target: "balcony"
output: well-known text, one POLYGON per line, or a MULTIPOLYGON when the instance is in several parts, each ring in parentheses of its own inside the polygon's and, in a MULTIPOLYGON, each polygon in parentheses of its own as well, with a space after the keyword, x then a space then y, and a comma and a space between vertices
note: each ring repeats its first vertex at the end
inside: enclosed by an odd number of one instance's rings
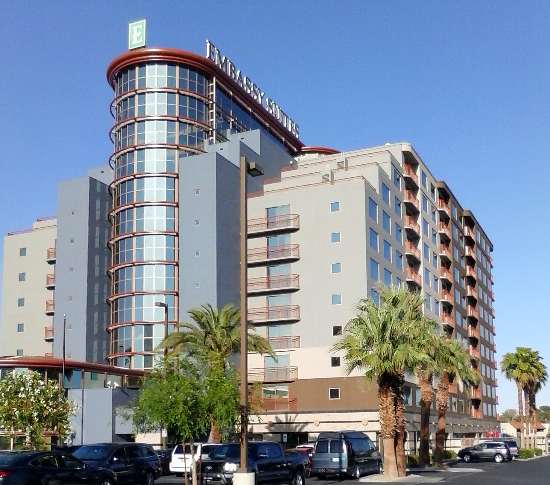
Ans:
POLYGON ((416 263, 420 263, 421 259, 420 251, 416 245, 410 241, 405 241, 404 247, 406 256, 407 256, 412 259, 416 260, 416 263))
POLYGON ((440 300, 442 304, 446 304, 452 306, 454 303, 454 299, 453 294, 449 291, 442 290, 439 295, 440 296, 440 300))
POLYGON ((297 399, 279 398, 264 398, 260 400, 260 405, 265 412, 282 411, 297 411, 297 399))
POLYGON ((404 194, 404 202, 411 208, 412 208, 415 213, 419 212, 418 205, 418 200, 416 196, 411 190, 405 189, 404 194))
POLYGON ((406 188, 414 189, 418 189, 419 185, 418 176, 414 169, 409 165, 405 163, 403 172, 403 176, 405 183, 406 188))
POLYGON ((270 337, 268 340, 273 350, 283 350, 300 348, 300 336, 281 336, 279 337, 270 337))
POLYGON ((473 228, 472 228, 468 226, 464 226, 464 234, 465 238, 469 239, 472 244, 475 244, 475 234, 473 228))
POLYGON ((271 247, 267 247, 248 249, 247 256, 248 266, 257 266, 269 263, 275 262, 297 261, 300 256, 298 244, 294 244, 290 245, 284 245, 271 247))
POLYGON ((437 226, 438 232, 441 238, 451 241, 451 233, 450 226, 447 224, 440 222, 437 226))
POLYGON ((255 324, 283 322, 296 322, 300 320, 300 307, 297 305, 292 305, 290 306, 277 306, 254 308, 250 308, 248 311, 248 319, 250 323, 255 324))
POLYGON ((472 278, 473 278, 474 281, 477 281, 477 276, 475 268, 471 266, 467 265, 466 266, 466 276, 472 278))
POLYGON ((296 291, 299 289, 299 275, 293 274, 291 275, 285 275, 269 276, 249 279, 247 287, 250 295, 296 291))
POLYGON ((47 251, 46 257, 46 261, 50 264, 54 264, 56 261, 56 248, 48 248, 47 251))
POLYGON ((452 274, 450 270, 444 267, 440 267, 439 270, 439 276, 441 280, 445 280, 451 283, 452 283, 453 279, 452 274))
POLYGON ((475 287, 471 286, 472 285, 467 285, 466 288, 466 296, 476 301, 477 303, 478 296, 475 287))
POLYGON ((54 331, 53 326, 49 325, 44 327, 44 340, 50 342, 48 341, 53 341, 54 337, 54 331))
POLYGON ((445 326, 452 330, 453 329, 455 328, 455 321, 452 315, 453 314, 446 313, 442 313, 440 319, 441 317, 441 324, 445 326))
POLYGON ((45 310, 45 314, 48 315, 54 315, 55 309, 55 307, 54 300, 48 300, 46 301, 45 310))
POLYGON ((255 237, 271 234, 285 232, 292 232, 298 230, 300 225, 300 220, 299 215, 292 214, 278 216, 254 219, 248 220, 248 236, 255 237))
POLYGON ((438 199, 437 204, 438 211, 440 212, 440 215, 444 215, 446 219, 450 219, 450 207, 448 202, 443 199, 438 199))
POLYGON ((418 238, 420 235, 420 226, 416 219, 414 217, 406 215, 404 219, 405 227, 406 230, 411 232, 418 238))
POLYGON ((467 257, 471 258, 475 261, 476 256, 475 251, 472 247, 468 246, 465 246, 464 251, 464 255, 467 257))
POLYGON ((471 340, 475 340, 476 342, 476 344, 479 340, 479 330, 476 328, 478 327, 469 326, 468 329, 468 336, 471 340))
POLYGON ((476 323, 479 319, 479 314, 477 309, 471 305, 468 305, 467 310, 467 317, 476 321, 476 323))
POLYGON ((469 349, 470 353, 470 356, 471 360, 478 361, 480 360, 480 353, 479 346, 475 346, 475 347, 471 345, 469 349))
POLYGON ((405 276, 406 280, 408 283, 413 284, 419 287, 419 289, 422 285, 422 280, 420 274, 416 271, 413 270, 409 267, 407 267, 405 271, 405 276))
POLYGON ((439 257, 442 259, 446 259, 451 262, 451 251, 449 246, 446 246, 442 244, 440 244, 438 249, 439 257))
POLYGON ((51 290, 55 288, 55 275, 53 274, 47 274, 46 279, 46 288, 51 290))
POLYGON ((294 366, 288 366, 286 367, 274 367, 249 369, 248 376, 248 380, 250 383, 261 382, 265 383, 288 382, 296 381, 298 377, 298 368, 294 366))
POLYGON ((470 389, 470 399, 475 400, 481 400, 482 398, 481 387, 477 386, 472 386, 470 389))

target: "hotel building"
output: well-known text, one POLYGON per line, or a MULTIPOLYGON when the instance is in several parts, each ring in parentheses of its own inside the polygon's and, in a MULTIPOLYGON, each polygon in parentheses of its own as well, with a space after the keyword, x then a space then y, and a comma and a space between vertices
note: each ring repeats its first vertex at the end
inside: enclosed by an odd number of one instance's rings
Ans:
MULTIPOLYGON (((484 380, 470 391, 453 386, 448 423, 452 438, 471 437, 496 428, 496 397, 491 242, 472 212, 463 208, 446 183, 436 178, 410 144, 398 143, 346 152, 301 143, 297 124, 210 43, 206 57, 175 49, 139 48, 118 56, 107 69, 107 79, 115 94, 111 106, 114 122, 111 132, 114 148, 109 165, 59 187, 54 355, 60 357, 64 314, 72 324, 65 341, 73 359, 141 370, 152 369, 167 317, 170 332, 178 321, 185 321, 189 309, 207 302, 215 306, 239 303, 239 163, 245 158, 260 165, 263 175, 249 179, 248 212, 249 322, 271 342, 278 358, 250 354, 250 381, 259 384, 264 412, 251 425, 251 432, 293 443, 314 438, 317 433, 341 428, 363 430, 375 435, 378 429, 376 388, 357 373, 347 376, 342 356, 330 352, 361 297, 378 299, 380 285, 405 285, 425 296, 425 313, 439 322, 443 330, 469 350, 473 364, 484 380)), ((419 392, 412 374, 406 384, 407 421, 411 439, 419 429, 419 392)), ((4 327, 18 322, 11 315, 3 319, 4 327)))

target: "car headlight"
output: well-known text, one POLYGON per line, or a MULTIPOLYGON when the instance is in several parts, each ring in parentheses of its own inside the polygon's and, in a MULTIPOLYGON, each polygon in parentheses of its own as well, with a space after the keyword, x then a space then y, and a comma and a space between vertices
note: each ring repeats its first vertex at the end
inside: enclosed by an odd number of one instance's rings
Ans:
POLYGON ((224 466, 224 471, 227 472, 236 472, 238 468, 238 465, 235 463, 225 463, 224 466))

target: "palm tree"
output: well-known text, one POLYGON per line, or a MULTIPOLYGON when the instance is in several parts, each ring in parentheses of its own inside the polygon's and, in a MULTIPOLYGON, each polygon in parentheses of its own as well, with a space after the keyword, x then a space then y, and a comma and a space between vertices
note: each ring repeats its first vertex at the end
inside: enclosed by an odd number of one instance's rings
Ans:
POLYGON ((446 413, 448 408, 449 396, 449 389, 452 382, 456 379, 460 380, 466 386, 478 383, 479 379, 477 372, 472 368, 469 354, 461 345, 457 340, 451 339, 445 336, 442 336, 436 340, 436 345, 434 349, 434 358, 437 365, 437 374, 439 378, 436 394, 437 421, 436 440, 436 445, 434 455, 434 462, 441 463, 443 458, 443 454, 446 437, 446 413))
POLYGON ((403 404, 403 386, 405 371, 414 369, 428 357, 414 345, 417 301, 420 297, 403 289, 383 288, 380 292, 380 305, 367 298, 362 299, 357 306, 357 315, 347 323, 342 339, 333 346, 332 351, 343 352, 348 374, 356 370, 362 371, 367 379, 376 381, 378 385, 378 407, 384 458, 384 475, 391 479, 404 475, 404 470, 397 467, 396 450, 404 433, 403 404))
MULTIPOLYGON (((240 310, 231 305, 226 305, 220 309, 216 309, 209 304, 205 304, 188 312, 192 321, 180 324, 180 331, 172 333, 163 340, 160 347, 169 349, 169 353, 173 356, 184 354, 200 360, 207 368, 218 371, 226 369, 229 365, 229 358, 240 351, 240 310)), ((248 345, 249 351, 273 355, 273 351, 267 339, 255 333, 255 329, 249 325, 248 336, 248 345)), ((208 442, 219 442, 221 437, 217 424, 213 418, 208 442)))
POLYGON ((501 369, 507 379, 515 382, 518 394, 518 412, 521 423, 521 446, 527 446, 526 426, 528 421, 531 428, 534 425, 535 407, 535 397, 537 392, 547 380, 547 374, 546 367, 542 362, 542 358, 538 352, 528 347, 517 347, 515 352, 510 352, 505 354, 501 362, 501 369), (530 404, 530 396, 533 403, 530 404))

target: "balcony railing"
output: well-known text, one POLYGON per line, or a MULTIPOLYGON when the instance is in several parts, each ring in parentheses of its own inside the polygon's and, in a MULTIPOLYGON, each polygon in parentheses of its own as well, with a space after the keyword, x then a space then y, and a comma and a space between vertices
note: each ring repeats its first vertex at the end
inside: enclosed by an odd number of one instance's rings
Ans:
POLYGON ((297 260, 300 256, 298 244, 294 244, 290 245, 283 245, 271 247, 253 248, 248 250, 247 254, 248 254, 247 260, 249 265, 257 265, 268 262, 275 261, 282 261, 297 260))
POLYGON ((260 404, 264 411, 268 412, 275 411, 297 411, 297 399, 279 398, 264 398, 260 400, 260 404))
POLYGON ((450 260, 451 258, 451 251, 449 247, 442 244, 440 244, 439 247, 439 253, 440 257, 444 257, 450 260))
POLYGON ((444 223, 440 222, 437 227, 438 227, 438 231, 441 235, 445 235, 449 240, 451 237, 451 231, 449 225, 444 223))
POLYGON ((475 268, 471 266, 467 265, 466 266, 466 276, 470 277, 476 280, 477 280, 477 276, 475 268))
POLYGON ((46 254, 46 258, 47 262, 52 263, 54 263, 56 259, 56 248, 48 248, 46 254))
POLYGON ((282 275, 253 278, 248 280, 248 293, 253 294, 288 291, 295 291, 299 289, 299 275, 294 274, 290 275, 282 275))
POLYGON ((450 210, 448 202, 442 199, 438 199, 437 206, 440 211, 447 213, 448 216, 450 210))
POLYGON ((249 308, 248 315, 249 322, 254 324, 274 322, 291 321, 300 321, 300 307, 297 305, 290 305, 288 306, 277 306, 254 308, 249 308))
POLYGON ((475 234, 473 229, 468 226, 464 226, 464 235, 474 240, 475 242, 475 234))
POLYGON ((50 341, 53 340, 54 336, 54 331, 53 326, 49 325, 50 326, 45 326, 44 331, 44 338, 46 341, 50 341))
POLYGON ((404 194, 404 201, 407 203, 413 204, 417 209, 418 206, 418 200, 417 198, 411 190, 405 189, 404 194))
POLYGON ((53 274, 47 274, 46 279, 46 288, 50 288, 50 289, 55 287, 55 275, 53 274))
POLYGON ((418 187, 418 176, 411 166, 407 165, 404 166, 403 176, 406 184, 410 184, 410 182, 412 182, 414 186, 418 187))
POLYGON ((248 221, 248 236, 256 236, 269 233, 277 232, 294 231, 299 229, 300 223, 299 215, 295 214, 284 215, 262 218, 252 219, 248 221))
POLYGON ((268 340, 273 350, 280 350, 293 349, 300 348, 300 336, 281 336, 277 337, 269 337, 268 340))
POLYGON ((480 351, 479 346, 470 346, 469 350, 470 352, 470 356, 472 359, 479 360, 480 358, 480 351))
POLYGON ((451 272, 447 268, 441 267, 439 269, 439 273, 440 279, 444 279, 449 281, 452 282, 452 276, 451 272))
POLYGON ((450 291, 446 291, 444 290, 440 292, 440 301, 443 303, 448 303, 452 305, 454 303, 454 299, 453 295, 450 291))
POLYGON ((418 222, 416 221, 414 217, 406 215, 404 220, 405 224, 405 229, 407 229, 413 231, 418 235, 420 235, 420 226, 418 222))
POLYGON ((410 241, 406 241, 404 245, 406 255, 416 258, 419 262, 421 258, 420 251, 417 246, 410 241))
POLYGON ((405 274, 407 282, 416 284, 417 286, 421 287, 422 284, 422 280, 420 274, 416 271, 414 271, 410 268, 406 268, 405 274))
POLYGON ((472 339, 475 339, 479 341, 479 332, 477 328, 470 326, 469 325, 468 332, 468 337, 472 339))
POLYGON ((478 295, 476 289, 473 287, 469 285, 467 285, 466 288, 466 293, 467 297, 473 298, 477 300, 478 299, 478 295))
POLYGON ((249 382, 263 382, 267 383, 274 382, 290 382, 295 381, 298 377, 298 369, 294 366, 289 366, 285 367, 275 367, 263 368, 249 369, 248 378, 249 382))
POLYGON ((440 319, 441 317, 441 323, 450 327, 455 327, 455 321, 452 315, 447 313, 442 313, 440 319))
POLYGON ((45 313, 49 315, 55 314, 54 313, 55 309, 55 305, 54 300, 47 300, 45 306, 45 313))
POLYGON ((478 310, 471 305, 468 305, 467 310, 467 317, 472 318, 476 320, 479 320, 479 317, 478 310))
POLYGON ((482 396, 481 389, 482 388, 478 386, 476 387, 471 387, 470 390, 470 398, 474 400, 481 400, 482 396))
POLYGON ((476 257, 475 251, 472 247, 468 246, 465 246, 464 251, 465 256, 471 257, 471 258, 475 259, 476 257))

